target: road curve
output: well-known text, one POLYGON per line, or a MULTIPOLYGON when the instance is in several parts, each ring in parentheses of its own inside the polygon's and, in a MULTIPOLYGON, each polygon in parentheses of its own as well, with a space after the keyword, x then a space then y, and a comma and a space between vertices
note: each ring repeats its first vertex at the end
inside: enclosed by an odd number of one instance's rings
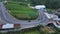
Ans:
MULTIPOLYGON (((21 24, 21 28, 23 29, 26 28, 35 27, 40 24, 41 21, 39 19, 41 18, 39 17, 35 20, 31 20, 31 22, 28 22, 28 20, 19 20, 15 18, 11 15, 8 13, 8 9, 7 11, 3 3, 4 2, 0 2, 0 22, 1 24, 6 23, 16 24, 15 23, 21 24)), ((40 16, 40 15, 39 14, 39 16, 40 16)), ((42 16, 41 15, 41 17, 42 17, 42 16)), ((46 22, 46 19, 45 20, 46 22)), ((42 19, 42 21, 43 21, 43 20, 42 19)), ((45 22, 45 24, 46 24, 46 23, 45 22)))

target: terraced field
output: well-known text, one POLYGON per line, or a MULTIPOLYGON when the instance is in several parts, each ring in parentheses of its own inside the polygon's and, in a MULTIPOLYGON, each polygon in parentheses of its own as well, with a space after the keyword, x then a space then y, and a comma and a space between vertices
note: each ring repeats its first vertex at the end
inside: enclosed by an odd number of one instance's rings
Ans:
POLYGON ((32 20, 37 18, 38 17, 38 13, 37 10, 29 8, 27 5, 28 4, 23 3, 25 4, 21 3, 15 2, 7 2, 9 3, 5 5, 10 12, 10 14, 17 18, 17 19, 28 20, 32 20))

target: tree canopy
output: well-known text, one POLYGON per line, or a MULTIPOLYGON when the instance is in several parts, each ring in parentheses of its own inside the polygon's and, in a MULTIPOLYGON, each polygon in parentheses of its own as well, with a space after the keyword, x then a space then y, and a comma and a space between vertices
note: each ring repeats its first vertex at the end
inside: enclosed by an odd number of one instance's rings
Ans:
MULTIPOLYGON (((9 0, 7 1, 12 1, 23 2, 27 2, 31 4, 32 6, 39 5, 46 5, 47 8, 50 8, 55 9, 60 8, 60 0, 9 0)), ((2 0, 0 0, 0 1, 4 1, 2 0)))

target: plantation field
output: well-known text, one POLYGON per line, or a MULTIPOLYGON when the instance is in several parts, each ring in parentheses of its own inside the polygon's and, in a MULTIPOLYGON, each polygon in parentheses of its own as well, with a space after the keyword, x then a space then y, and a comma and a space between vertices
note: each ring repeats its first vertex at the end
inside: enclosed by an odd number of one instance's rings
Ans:
POLYGON ((14 2, 7 2, 9 3, 5 5, 6 7, 10 12, 10 14, 18 19, 25 20, 32 20, 37 18, 38 17, 38 13, 37 10, 29 8, 26 3, 22 3, 14 2))

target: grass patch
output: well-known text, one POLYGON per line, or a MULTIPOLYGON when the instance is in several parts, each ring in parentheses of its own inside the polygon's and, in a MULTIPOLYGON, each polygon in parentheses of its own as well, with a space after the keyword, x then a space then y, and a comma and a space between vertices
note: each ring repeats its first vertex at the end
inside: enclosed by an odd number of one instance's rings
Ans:
POLYGON ((9 3, 4 6, 6 6, 9 11, 10 9, 10 14, 17 18, 17 19, 26 20, 32 20, 37 18, 38 17, 38 13, 37 10, 29 8, 26 4, 23 4, 15 2, 7 2, 9 3))
POLYGON ((25 34, 40 34, 39 30, 37 29, 40 27, 36 27, 34 28, 33 28, 22 30, 22 33, 25 34))
POLYGON ((25 32, 25 34, 39 34, 38 30, 32 30, 34 31, 25 32))
POLYGON ((38 29, 39 28, 29 28, 31 29, 26 29, 19 31, 11 32, 13 31, 5 33, 0 33, 3 34, 39 34, 40 33, 38 29))

